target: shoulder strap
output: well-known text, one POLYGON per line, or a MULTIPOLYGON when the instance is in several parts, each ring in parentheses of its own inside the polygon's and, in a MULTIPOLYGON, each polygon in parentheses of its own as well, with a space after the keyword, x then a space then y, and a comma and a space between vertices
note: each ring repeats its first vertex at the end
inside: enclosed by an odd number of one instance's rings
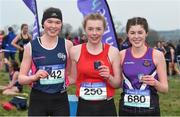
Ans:
POLYGON ((108 56, 108 50, 109 52, 110 45, 108 44, 103 44, 103 48, 104 48, 103 52, 106 53, 107 53, 108 56))

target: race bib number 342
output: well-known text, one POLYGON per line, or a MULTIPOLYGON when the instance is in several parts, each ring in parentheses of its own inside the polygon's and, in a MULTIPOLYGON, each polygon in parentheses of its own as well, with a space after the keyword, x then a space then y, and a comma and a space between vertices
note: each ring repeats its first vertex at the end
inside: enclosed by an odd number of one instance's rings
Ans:
POLYGON ((44 66, 40 68, 44 70, 45 70, 50 74, 45 78, 40 79, 40 84, 42 85, 57 84, 65 82, 64 81, 64 76, 65 78, 64 72, 65 74, 63 67, 60 65, 53 65, 49 66, 44 66))

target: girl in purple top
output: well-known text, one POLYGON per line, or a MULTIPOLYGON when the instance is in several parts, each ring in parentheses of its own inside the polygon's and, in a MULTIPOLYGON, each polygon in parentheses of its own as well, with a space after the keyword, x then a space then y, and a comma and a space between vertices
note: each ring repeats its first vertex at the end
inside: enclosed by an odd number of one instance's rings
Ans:
POLYGON ((122 91, 119 107, 119 115, 122 116, 140 116, 138 115, 147 116, 147 115, 154 116, 160 116, 159 99, 157 92, 166 93, 168 92, 168 84, 167 79, 165 59, 163 53, 157 50, 148 47, 145 42, 148 35, 148 24, 145 18, 138 17, 134 17, 136 18, 129 19, 127 23, 126 28, 127 35, 131 44, 133 46, 125 50, 120 51, 121 64, 122 68, 123 82, 123 93, 122 91))

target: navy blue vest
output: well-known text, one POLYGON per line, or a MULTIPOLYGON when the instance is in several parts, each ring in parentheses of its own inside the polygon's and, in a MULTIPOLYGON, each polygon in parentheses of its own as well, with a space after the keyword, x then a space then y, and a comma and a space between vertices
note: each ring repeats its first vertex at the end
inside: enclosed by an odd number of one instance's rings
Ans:
POLYGON ((33 88, 39 90, 43 92, 50 93, 56 93, 62 91, 66 89, 65 82, 65 71, 67 60, 67 54, 65 44, 65 39, 61 38, 59 38, 57 44, 55 48, 51 49, 47 49, 42 46, 40 42, 40 39, 36 39, 31 42, 32 50, 32 58, 33 64, 36 70, 36 71, 40 69, 46 70, 49 74, 49 76, 43 79, 41 79, 37 81, 33 84, 33 88))

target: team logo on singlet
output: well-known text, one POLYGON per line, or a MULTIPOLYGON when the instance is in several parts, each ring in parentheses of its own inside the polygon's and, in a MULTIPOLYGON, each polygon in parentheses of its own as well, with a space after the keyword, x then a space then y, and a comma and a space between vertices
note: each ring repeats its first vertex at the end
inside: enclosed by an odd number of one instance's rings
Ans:
POLYGON ((57 14, 56 13, 52 13, 51 16, 57 17, 57 14))
POLYGON ((66 59, 66 55, 63 53, 59 53, 58 52, 57 57, 63 60, 64 62, 66 59))
POLYGON ((149 67, 151 65, 150 61, 146 60, 144 60, 143 64, 145 67, 149 67))
POLYGON ((125 64, 136 64, 132 61, 127 61, 125 62, 123 63, 125 64))
POLYGON ((33 57, 33 60, 38 60, 47 58, 44 56, 40 56, 38 57, 33 57))

